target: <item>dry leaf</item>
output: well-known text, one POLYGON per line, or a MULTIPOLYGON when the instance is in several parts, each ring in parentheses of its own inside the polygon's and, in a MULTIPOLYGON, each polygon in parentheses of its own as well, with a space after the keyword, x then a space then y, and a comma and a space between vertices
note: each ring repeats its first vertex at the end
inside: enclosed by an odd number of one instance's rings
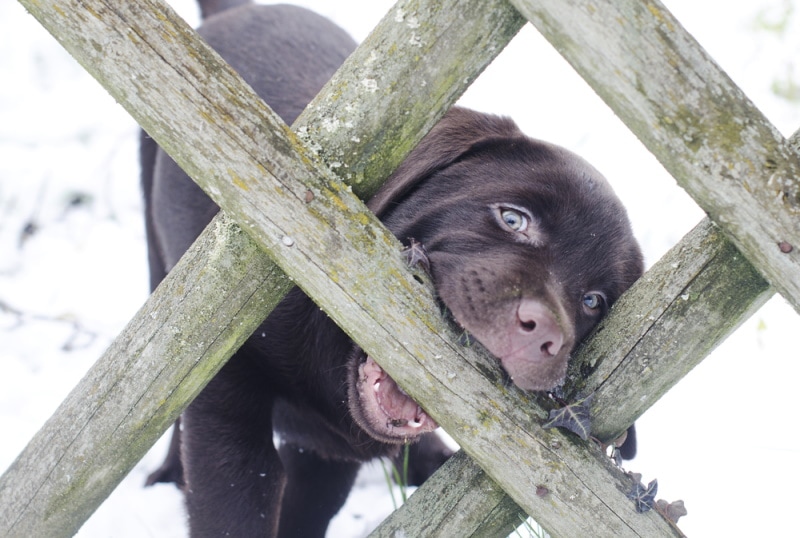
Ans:
POLYGON ((680 518, 688 513, 683 501, 679 500, 669 503, 666 500, 660 499, 656 502, 656 510, 668 520, 677 523, 680 518))

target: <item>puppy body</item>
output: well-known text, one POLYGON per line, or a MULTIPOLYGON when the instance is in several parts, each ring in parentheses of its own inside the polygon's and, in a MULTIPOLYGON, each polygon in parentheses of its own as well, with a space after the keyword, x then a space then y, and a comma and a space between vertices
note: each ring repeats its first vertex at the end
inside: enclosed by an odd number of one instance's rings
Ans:
MULTIPOLYGON (((396 236, 423 244, 436 289, 453 320, 495 355, 513 382, 524 389, 548 389, 562 381, 570 350, 598 321, 617 297, 642 273, 642 260, 623 210, 604 178, 583 160, 561 148, 525 137, 511 121, 458 108, 450 110, 368 204, 396 236)), ((323 536, 329 521, 345 501, 361 462, 380 456, 395 456, 404 442, 420 438, 412 457, 411 476, 419 484, 451 454, 432 431, 437 425, 300 290, 294 289, 186 410, 165 464, 149 480, 184 484, 192 536, 323 536)), ((295 119, 356 45, 334 24, 304 9, 288 6, 257 6, 238 0, 201 2, 205 21, 199 32, 288 124, 295 119)), ((147 136, 142 137, 141 156, 152 286, 156 286, 219 209, 147 136)))

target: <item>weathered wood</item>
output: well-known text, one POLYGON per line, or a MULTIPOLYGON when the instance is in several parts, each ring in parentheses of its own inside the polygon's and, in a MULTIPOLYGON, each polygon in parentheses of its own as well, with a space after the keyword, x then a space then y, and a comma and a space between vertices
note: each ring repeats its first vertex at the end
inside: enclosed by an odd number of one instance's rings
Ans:
POLYGON ((201 236, 150 299, 29 443, 0 479, 0 536, 71 536, 115 487, 220 367, 224 361, 253 331, 281 297, 293 285, 238 227, 221 218, 201 236))
POLYGON ((616 438, 639 416, 698 364, 772 296, 774 291, 746 259, 724 236, 719 228, 705 219, 651 269, 614 307, 618 314, 605 320, 577 354, 571 365, 570 377, 573 396, 595 392, 593 434, 606 441, 616 438))
MULTIPOLYGON (((243 180, 247 173, 231 172, 230 168, 220 171, 221 179, 233 174, 233 183, 206 183, 206 187, 218 203, 249 228, 251 223, 254 236, 276 259, 369 353, 387 364, 387 368, 402 385, 414 387, 410 392, 428 407, 437 410, 434 415, 470 450, 481 455, 481 463, 494 469, 506 488, 514 489, 520 501, 531 507, 536 501, 532 488, 522 488, 516 468, 524 447, 541 449, 530 415, 519 416, 512 437, 517 442, 527 433, 531 438, 518 446, 506 447, 505 460, 498 457, 497 436, 509 434, 501 425, 496 432, 486 431, 484 437, 473 435, 485 427, 493 409, 487 409, 484 396, 492 391, 483 374, 485 357, 473 356, 474 370, 466 370, 452 355, 453 334, 446 340, 414 340, 434 326, 439 334, 448 333, 436 320, 418 313, 433 311, 433 304, 422 299, 416 285, 403 277, 391 250, 391 239, 372 229, 365 235, 351 229, 348 239, 366 248, 367 257, 348 249, 336 229, 325 227, 337 218, 343 227, 351 210, 353 220, 364 223, 370 217, 332 181, 321 183, 324 171, 299 169, 297 156, 291 154, 291 144, 278 145, 289 155, 271 156, 275 161, 262 164, 263 170, 276 170, 272 187, 243 180), (298 201, 307 188, 313 191, 320 207, 312 207, 316 222, 299 224, 297 217, 303 210, 298 201), (458 423, 452 422, 464 405, 451 401, 448 385, 459 386, 458 392, 476 409, 474 418, 458 423), (405 351, 423 359, 409 369, 406 361, 390 362, 391 352, 400 354, 405 351), (251 207, 235 207, 242 183, 247 184, 251 207), (327 261, 329 274, 341 279, 342 288, 330 288, 321 268, 327 261), (387 294, 374 288, 374 282, 391 282, 402 286, 387 294), (295 242, 308 230, 322 230, 330 234, 321 237, 312 234, 304 246, 295 242), (370 313, 340 311, 352 301, 359 302, 362 308, 374 310, 370 313), (371 320, 389 315, 393 332, 371 320), (289 185, 288 176, 308 179, 300 189, 289 185), (330 245, 347 260, 346 264, 331 258, 330 245), (442 363, 426 364, 424 357, 443 357, 442 363), (336 206, 323 207, 322 202, 335 197, 336 206), (345 272, 360 267, 366 276, 345 272), (274 247, 278 236, 291 239, 274 247), (297 196, 280 196, 293 188, 297 196), (283 174, 283 166, 293 171, 283 174), (305 263, 303 272, 295 269, 305 263)), ((606 528, 617 534, 628 532, 631 527, 646 534, 671 531, 658 518, 637 516, 634 521, 627 521, 624 513, 634 514, 622 492, 628 489, 627 480, 619 475, 617 485, 609 482, 594 460, 579 451, 571 450, 563 453, 573 468, 559 476, 562 482, 549 488, 555 492, 560 487, 569 494, 558 497, 554 492, 547 504, 555 506, 558 515, 539 516, 540 520, 556 529, 569 528, 565 533, 589 531, 581 503, 589 504, 598 517, 590 529, 606 528), (565 510, 573 512, 567 518, 565 510)), ((248 126, 247 117, 236 120, 236 126, 244 126, 244 136, 221 148, 219 158, 237 155, 236 144, 246 144, 252 134, 257 147, 266 148, 277 130, 260 132, 258 128, 273 121, 263 117, 255 124, 248 126)), ((511 414, 521 406, 511 396, 507 402, 491 402, 493 406, 511 414)), ((236 160, 237 166, 247 167, 247 159, 240 153, 242 161, 236 160)), ((492 382, 501 386, 502 379, 496 375, 492 382)), ((213 167, 215 159, 210 159, 203 168, 213 167)), ((542 480, 541 470, 532 473, 542 480)), ((230 116, 237 110, 226 110, 230 116)), ((214 143, 221 145, 220 137, 214 143)))
MULTIPOLYGON (((604 441, 615 439, 637 418, 705 357, 772 295, 773 291, 743 256, 726 240, 718 229, 706 219, 699 224, 644 275, 615 305, 610 314, 576 351, 570 365, 566 390, 568 399, 594 392, 592 434, 604 441)), ((385 529, 403 529, 408 536, 416 536, 425 529, 447 524, 452 513, 468 512, 473 522, 485 515, 494 523, 498 513, 508 526, 520 522, 513 510, 494 512, 504 496, 502 488, 489 479, 476 463, 460 459, 447 468, 453 481, 481 483, 486 500, 484 506, 466 497, 460 505, 454 497, 462 492, 440 485, 438 476, 435 485, 425 484, 409 498, 409 507, 423 504, 426 515, 424 521, 399 511, 383 524, 376 536, 389 535, 385 529)), ((479 533, 482 536, 507 536, 500 534, 479 533)))
MULTIPOLYGON (((29 5, 55 34, 73 36, 64 40, 73 53, 98 72, 98 76, 172 154, 299 284, 405 387, 468 449, 524 508, 556 532, 565 534, 664 535, 672 532, 657 515, 637 515, 625 496, 630 480, 608 465, 601 453, 589 452, 562 433, 540 430, 541 414, 521 391, 506 388, 495 362, 471 350, 459 350, 455 335, 443 324, 429 289, 410 276, 397 252, 397 243, 345 187, 323 169, 261 102, 209 51, 192 39, 194 35, 154 2, 120 6, 112 13, 103 4, 89 2, 47 11, 43 2, 29 5), (550 493, 544 501, 535 495, 537 484, 547 484, 550 493), (103 66, 103 60, 113 51, 116 61, 103 66), (308 189, 316 195, 311 203, 305 202, 308 189), (596 515, 591 524, 584 515, 588 510, 596 515), (152 37, 167 36, 170 46, 152 37), (80 24, 68 19, 77 11, 80 24), (214 144, 204 147, 210 137, 214 144)), ((12 531, 24 535, 46 528, 64 534, 55 514, 27 511, 12 531)), ((73 492, 72 501, 80 504, 81 498, 73 492)))
MULTIPOLYGON (((180 54, 158 42, 148 44, 156 50, 158 95, 150 107, 178 120, 149 118, 150 110, 141 119, 159 142, 163 139, 175 158, 247 232, 371 355, 380 361, 395 379, 410 391, 519 503, 549 528, 566 535, 599 532, 623 536, 671 534, 671 530, 657 515, 637 515, 625 495, 630 481, 608 465, 600 454, 588 453, 561 432, 543 432, 539 426, 542 415, 524 393, 506 388, 495 363, 471 350, 458 350, 456 336, 443 323, 429 291, 410 277, 397 253, 398 243, 339 182, 317 164, 292 135, 252 93, 238 85, 236 77, 222 65, 212 65, 213 80, 204 75, 200 64, 183 67, 183 62, 201 57, 215 64, 214 56, 192 41, 187 31, 175 25, 144 20, 153 27, 137 29, 137 35, 146 36, 163 29, 175 42, 191 50, 180 54), (545 504, 534 494, 538 484, 547 484, 550 493, 545 504), (195 104, 176 113, 175 105, 186 100, 195 104), (584 515, 587 510, 595 514, 591 524, 584 515), (214 144, 198 153, 209 137, 214 144), (315 195, 311 203, 304 201, 309 190, 315 195), (243 204, 242 190, 248 192, 243 204)), ((137 27, 134 18, 120 20, 121 27, 137 27)), ((124 66, 126 72, 139 67, 138 63, 124 66)))
MULTIPOLYGON (((573 398, 594 392, 593 432, 600 440, 609 441, 618 437, 626 428, 724 340, 733 331, 772 296, 774 291, 749 263, 708 219, 704 219, 644 275, 617 303, 610 314, 576 351, 570 365, 567 386, 567 398, 573 398)), ((507 526, 515 524, 518 519, 512 508, 514 502, 471 460, 459 458, 441 472, 450 474, 449 482, 481 482, 486 502, 473 502, 473 498, 457 499, 461 492, 442 484, 443 478, 424 484, 408 501, 408 506, 389 517, 372 536, 388 535, 386 529, 403 529, 409 537, 417 535, 424 529, 414 525, 423 525, 428 528, 446 524, 452 513, 468 512, 474 521, 484 517, 494 524, 500 515, 507 526), (422 520, 411 515, 423 506, 427 517, 422 520), (499 504, 509 510, 495 510, 499 504)), ((800 153, 800 129, 790 139, 793 148, 800 153)), ((478 532, 479 536, 506 536, 501 529, 498 533, 478 532)))
POLYGON ((300 138, 319 154, 324 162, 363 199, 368 199, 415 145, 422 133, 427 132, 527 21, 506 0, 476 1, 443 0, 435 1, 399 1, 348 60, 344 69, 340 70, 300 116, 293 126, 300 138))
MULTIPOLYGON (((596 469, 603 460, 594 461, 598 456, 572 446, 570 438, 554 432, 542 432, 537 429, 539 413, 534 407, 525 405, 525 397, 512 389, 500 397, 495 394, 501 384, 497 376, 488 383, 481 372, 496 373, 496 368, 471 351, 466 352, 467 364, 453 362, 453 350, 446 341, 435 342, 432 346, 427 347, 411 340, 406 343, 402 338, 407 334, 414 338, 414 334, 400 330, 400 338, 387 340, 400 351, 432 351, 434 355, 419 355, 436 358, 436 350, 442 351, 441 361, 420 361, 416 367, 407 372, 398 364, 410 358, 395 361, 377 348, 364 347, 386 365, 388 370, 405 386, 421 388, 422 392, 409 391, 426 405, 441 396, 438 392, 429 397, 424 393, 433 386, 446 393, 449 384, 453 390, 461 390, 462 381, 466 380, 467 391, 459 394, 472 403, 466 412, 459 410, 460 405, 443 406, 443 415, 434 415, 453 432, 459 434, 455 437, 471 450, 504 484, 512 481, 520 483, 507 485, 515 497, 521 499, 529 511, 535 506, 546 513, 539 519, 553 530, 567 534, 585 534, 612 533, 622 535, 644 534, 653 535, 666 532, 661 524, 650 516, 640 516, 630 513, 632 509, 622 494, 627 485, 624 478, 611 469, 611 478, 596 469), (541 460, 551 472, 535 474, 515 467, 520 457, 526 458, 529 465, 533 460, 531 453, 539 453, 541 460), (549 506, 543 506, 531 497, 530 485, 539 479, 551 481, 545 483, 551 493, 545 497, 549 506), (589 524, 585 521, 578 521, 586 510, 598 510, 599 519, 589 524), (498 426, 503 422, 498 417, 504 415, 514 419, 510 430, 498 426), (418 372, 430 366, 429 375, 438 379, 439 385, 418 372), (469 443, 473 435, 476 443, 469 443), (565 520, 570 526, 560 524, 565 520), (524 450, 529 445, 530 453, 524 450), (497 458, 498 462, 488 461, 497 458), (625 521, 630 515, 632 520, 625 521)), ((275 137, 266 132, 249 131, 244 133, 234 133, 229 142, 233 146, 252 143, 275 137)), ((273 238, 273 243, 287 236, 293 240, 282 243, 288 248, 299 245, 298 240, 305 242, 307 238, 302 229, 288 228, 292 231, 290 236, 281 229, 282 235, 273 238)), ((328 187, 350 205, 346 191, 338 188, 333 180, 308 178, 309 185, 328 187)), ((303 155, 304 151, 287 135, 286 139, 277 139, 278 143, 291 154, 294 148, 303 155)), ((280 157, 269 163, 277 179, 281 179, 285 159, 280 157)), ((236 203, 235 188, 219 192, 220 199, 230 199, 232 205, 236 203)), ((235 181, 244 177, 243 184, 252 186, 248 178, 258 175, 229 177, 227 172, 217 170, 217 174, 235 181)), ((339 317, 344 326, 370 320, 354 316, 358 321, 349 321, 348 313, 342 313, 339 317)), ((175 135, 182 127, 175 127, 175 132, 170 132, 169 121, 160 126, 165 132, 165 139, 175 135)), ((390 277, 404 276, 404 270, 390 264, 390 277)), ((390 251, 389 245, 382 246, 371 237, 377 252, 390 251)), ((357 286, 344 278, 340 284, 344 288, 357 290, 357 286)), ((360 302, 360 306, 371 313, 366 318, 377 317, 370 310, 373 305, 360 302)), ((305 173, 324 172, 307 163, 305 173)), ((328 311, 335 313, 338 302, 327 302, 328 311)), ((356 204, 349 206, 356 216, 363 215, 356 204)), ((431 307, 424 299, 419 313, 431 307)), ((397 259, 386 253, 386 260, 396 264, 397 259)), ((424 323, 418 326, 424 335, 427 327, 424 323)), ((265 119, 254 112, 250 118, 265 119)), ((416 320, 414 313, 409 311, 409 320, 416 320)), ((239 124, 238 118, 230 127, 236 129, 239 124)), ((252 162, 247 162, 242 167, 254 166, 252 162)), ((419 303, 412 301, 410 311, 419 303)), ((417 285, 405 280, 413 289, 417 285)), ((360 239, 359 234, 351 234, 353 238, 360 239)), ((303 193, 306 185, 296 192, 303 193)), ((346 242, 337 246, 348 247, 346 242)), ((229 88, 240 90, 233 84, 229 88)), ((187 132, 180 132, 180 136, 186 136, 187 132)), ((335 234, 335 230, 325 232, 335 234)), ((358 332, 356 326, 352 333, 358 332)), ((285 185, 291 185, 287 179, 285 185)))
POLYGON ((526 517, 525 512, 463 452, 458 452, 432 477, 409 497, 406 503, 397 510, 370 534, 370 538, 395 538, 401 536, 435 538, 470 537, 503 538, 511 535, 526 517))
MULTIPOLYGON (((0 535, 71 535, 88 517, 258 323, 291 285, 263 252, 224 217, 219 217, 205 232, 186 261, 181 263, 84 379, 0 480, 0 535), (181 318, 175 313, 167 320, 165 312, 176 312, 180 305, 191 305, 181 318), (233 283, 242 288, 236 294, 225 291, 233 283), (96 393, 110 387, 101 397, 96 393), (196 268, 191 260, 201 260, 196 268)), ((409 148, 424 134, 426 126, 459 96, 441 82, 444 76, 471 79, 498 53, 524 22, 513 9, 493 10, 484 15, 485 2, 460 2, 478 15, 464 22, 475 30, 453 36, 443 30, 447 12, 438 13, 439 20, 420 28, 413 24, 398 25, 398 8, 411 17, 417 13, 452 7, 452 2, 400 2, 373 33, 373 39, 394 50, 393 67, 397 81, 384 80, 395 88, 401 80, 416 80, 414 85, 394 94, 358 95, 359 74, 338 75, 338 86, 329 87, 320 95, 344 95, 368 105, 375 114, 393 115, 400 94, 410 102, 439 103, 438 111, 407 113, 404 146, 409 148), (426 62, 439 62, 443 69, 419 69, 418 47, 401 47, 415 38, 425 43, 426 62)), ((170 41, 177 35, 170 24, 181 24, 168 9, 131 5, 134 11, 144 10, 152 20, 166 22, 150 34, 143 34, 140 26, 111 18, 107 9, 98 2, 85 7, 56 2, 27 5, 88 66, 101 61, 93 71, 106 81, 113 76, 128 81, 118 88, 120 101, 129 104, 125 96, 161 92, 134 51, 112 44, 115 29, 123 45, 128 37, 142 45, 137 36, 170 41), (127 50, 131 71, 107 62, 105 55, 93 56, 103 42, 117 59, 127 50), (112 26, 91 32, 80 22, 88 17, 95 23, 112 26)), ((360 160, 379 159, 391 164, 403 158, 396 148, 373 144, 360 153, 347 149, 346 141, 358 134, 365 139, 377 139, 382 126, 359 123, 356 131, 332 133, 313 128, 339 112, 329 98, 324 119, 304 114, 308 141, 319 140, 343 151, 342 166, 358 167, 360 160)), ((366 196, 378 183, 362 182, 359 190, 366 196)), ((360 58, 356 54, 342 72, 353 71, 360 58)), ((346 100, 337 104, 347 111, 346 100)))
POLYGON ((631 0, 511 0, 514 4, 573 66, 728 236, 759 272, 800 312, 800 156, 658 0, 631 0))

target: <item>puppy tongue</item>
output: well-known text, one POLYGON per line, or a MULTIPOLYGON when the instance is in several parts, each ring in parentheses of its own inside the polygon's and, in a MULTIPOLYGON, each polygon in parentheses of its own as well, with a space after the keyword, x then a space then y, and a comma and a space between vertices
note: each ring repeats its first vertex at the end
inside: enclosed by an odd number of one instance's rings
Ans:
POLYGON ((386 416, 387 424, 396 427, 404 427, 415 429, 425 426, 424 431, 435 429, 437 425, 418 404, 403 391, 390 376, 386 374, 383 370, 371 357, 367 356, 366 362, 361 365, 361 377, 368 391, 370 386, 377 404, 382 413, 386 416))

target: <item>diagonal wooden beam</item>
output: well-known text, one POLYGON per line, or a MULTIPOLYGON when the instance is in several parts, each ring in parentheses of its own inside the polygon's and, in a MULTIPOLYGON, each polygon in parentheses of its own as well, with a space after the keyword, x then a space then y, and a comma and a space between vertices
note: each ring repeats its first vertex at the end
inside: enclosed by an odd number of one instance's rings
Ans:
MULTIPOLYGON (((595 432, 600 439, 612 440, 703 359, 775 292, 740 252, 724 237, 720 229, 705 219, 654 266, 616 305, 612 312, 578 350, 571 364, 568 389, 572 396, 594 392, 595 432)), ((653 19, 662 29, 630 37, 623 29, 635 27, 641 19, 616 17, 612 25, 604 26, 612 17, 607 13, 598 15, 597 11, 614 9, 608 3, 519 1, 514 3, 532 19, 540 19, 541 29, 587 79, 595 80, 595 90, 610 102, 624 101, 613 107, 635 128, 639 108, 682 106, 681 86, 670 87, 675 94, 648 104, 635 101, 633 88, 624 88, 619 95, 615 79, 625 73, 630 80, 649 80, 652 91, 658 91, 659 73, 649 67, 667 57, 670 67, 680 73, 704 72, 713 63, 673 18, 655 3, 614 3, 620 10, 653 19), (610 60, 599 58, 608 52, 591 44, 609 42, 624 50, 615 61, 628 67, 609 70, 610 60), (671 42, 684 43, 683 57, 658 47, 671 42), (651 41, 645 48, 628 42, 625 49, 616 42, 635 39, 651 41), (585 24, 592 30, 584 37, 585 24), (573 9, 584 9, 578 17, 573 9), (669 39, 660 34, 668 29, 669 39), (588 24, 583 17, 594 19, 588 24)), ((375 536, 388 536, 396 529, 415 530, 414 504, 425 501, 427 514, 469 511, 473 520, 479 520, 475 513, 494 513, 504 506, 507 524, 513 525, 515 515, 498 486, 485 485, 487 503, 465 501, 463 507, 455 507, 446 483, 433 495, 427 495, 424 485, 420 502, 412 496, 407 505, 375 531, 375 536), (446 509, 438 510, 435 499, 446 509)), ((452 473, 467 481, 485 480, 483 471, 473 462, 461 459, 452 473)), ((662 136, 675 138, 663 146, 692 146, 698 141, 675 128, 662 136)), ((735 109, 756 117, 766 133, 774 130, 745 99, 735 109)), ((723 113, 712 100, 695 95, 695 112, 703 119, 702 107, 716 108, 716 114, 723 113)), ((712 65, 716 78, 725 81, 726 92, 736 101, 742 96, 719 69, 712 65)), ((680 166, 691 166, 695 161, 685 153, 661 155, 662 160, 688 160, 680 166)), ((703 120, 712 140, 717 132, 713 117, 703 120)), ((790 140, 795 153, 800 145, 800 130, 790 140)), ((704 169, 694 172, 693 180, 703 182, 704 169)), ((768 184, 772 168, 768 161, 763 173, 768 184)), ((643 137, 650 136, 648 123, 642 122, 643 137)), ((436 528, 436 522, 425 521, 426 528, 436 528)), ((737 159, 729 151, 724 158, 737 159)))
MULTIPOLYGON (((189 30, 171 22, 163 10, 153 17, 140 4, 109 9, 103 3, 82 2, 92 7, 89 16, 77 6, 48 13, 51 31, 75 31, 77 51, 89 55, 86 63, 99 70, 102 81, 109 74, 92 62, 109 52, 97 43, 116 51, 126 73, 107 85, 112 89, 135 87, 137 91, 115 93, 122 102, 138 101, 150 95, 145 111, 158 111, 146 125, 211 194, 331 315, 415 397, 438 419, 518 502, 556 532, 599 532, 622 536, 671 534, 671 530, 656 514, 637 515, 625 495, 631 481, 607 463, 602 456, 573 443, 569 435, 540 429, 543 412, 521 391, 506 388, 496 365, 486 356, 459 347, 450 329, 442 322, 430 291, 409 276, 396 250, 397 244, 356 199, 308 154, 257 98, 210 52, 198 44, 189 30), (336 240, 337 254, 355 264, 356 270, 328 252, 320 237, 336 240), (189 115, 176 122, 174 106, 188 101, 195 103, 180 113, 189 115), (316 194, 311 211, 300 205, 309 189, 316 194), (72 27, 63 20, 76 10, 82 24, 72 27), (536 484, 547 484, 549 493, 545 502, 536 493, 536 484), (167 36, 169 48, 159 41, 141 41, 152 34, 167 36), (111 36, 96 25, 111 16, 111 36), (180 61, 202 59, 186 69, 180 61), (189 48, 175 57, 173 46, 189 48), (102 41, 87 39, 95 30, 102 41), (590 523, 584 515, 587 511, 595 513, 590 523), (241 189, 247 188, 247 199, 241 200, 241 189), (331 283, 322 268, 335 277, 331 283), (347 226, 348 216, 358 224, 347 226)), ((52 490, 41 513, 23 504, 25 515, 12 520, 14 533, 27 534, 44 529, 62 533, 75 506, 61 497, 54 511, 52 490)), ((66 492, 71 500, 80 502, 80 488, 108 468, 79 451, 99 443, 96 436, 87 436, 69 446, 78 448, 66 470, 84 473, 66 492)), ((1 491, 13 498, 26 487, 18 481, 6 480, 1 491)), ((81 433, 92 424, 91 420, 77 426, 81 433)), ((116 62, 99 66, 115 72, 116 62)), ((42 483, 37 481, 32 488, 39 493, 42 483)), ((154 0, 144 7, 160 7, 154 0)), ((28 6, 41 10, 44 3, 28 6)))
MULTIPOLYGON (((170 275, 0 479, 0 535, 70 535, 74 533, 283 296, 294 285, 238 226, 222 215, 211 224, 170 275)), ((427 127, 458 97, 459 91, 483 69, 521 27, 524 20, 505 4, 473 1, 457 3, 472 16, 463 19, 460 33, 448 31, 454 2, 399 2, 383 21, 316 101, 319 114, 307 111, 298 122, 303 138, 316 146, 335 147, 343 170, 369 167, 369 162, 384 162, 391 169, 424 134, 427 127), (365 92, 361 83, 363 57, 373 52, 391 54, 393 72, 380 79, 389 88, 413 81, 403 92, 365 92), (347 120, 357 130, 332 133, 318 125, 353 111, 347 100, 363 104, 363 109, 388 118, 383 124, 350 115, 347 120), (394 116, 398 108, 404 111, 402 137, 357 151, 347 145, 357 133, 365 140, 379 140, 388 126, 397 131, 394 116), (401 11, 421 18, 424 24, 402 24, 401 11), (430 111, 409 109, 421 101, 438 106, 430 111), (450 87, 450 79, 465 81, 458 89, 450 87), (333 95, 347 97, 337 103, 333 95)), ((174 56, 176 48, 197 60, 210 52, 191 45, 196 35, 162 2, 140 2, 114 6, 101 2, 22 2, 125 106, 150 111, 144 100, 176 99, 173 104, 180 109, 194 88, 170 66, 164 67, 162 54, 174 56), (160 75, 161 68, 170 73, 165 81, 160 75)), ((181 128, 164 109, 150 130, 168 133, 159 140, 176 152, 183 151, 170 141, 181 128)), ((367 197, 379 184, 379 178, 357 183, 355 189, 367 197)), ((217 85, 219 81, 203 67, 194 73, 205 79, 197 85, 217 85)), ((216 67, 230 78, 229 68, 217 62, 216 67)), ((235 96, 242 85, 238 80, 230 91, 235 96)))
MULTIPOLYGON (((704 358, 773 294, 773 290, 716 227, 706 219, 700 223, 647 272, 614 306, 611 312, 576 352, 571 362, 567 388, 569 397, 594 393, 592 428, 594 436, 607 441, 615 438, 704 358)), ((371 536, 388 538, 401 530, 409 536, 451 536, 454 518, 466 526, 464 535, 505 537, 520 524, 520 509, 474 461, 461 457, 451 462, 446 470, 450 477, 436 475, 409 498, 408 502, 379 526, 371 536), (454 482, 481 485, 482 497, 466 495, 454 482), (426 518, 418 518, 419 510, 424 510, 426 518)))
POLYGON ((722 231, 708 219, 704 219, 659 261, 625 296, 615 307, 619 314, 604 321, 581 347, 571 365, 567 390, 571 397, 594 392, 593 433, 602 440, 614 439, 704 359, 772 296, 774 291, 749 262, 727 239, 722 231))
POLYGON ((511 0, 582 76, 706 212, 757 270, 800 312, 800 157, 786 140, 658 0, 511 0))

